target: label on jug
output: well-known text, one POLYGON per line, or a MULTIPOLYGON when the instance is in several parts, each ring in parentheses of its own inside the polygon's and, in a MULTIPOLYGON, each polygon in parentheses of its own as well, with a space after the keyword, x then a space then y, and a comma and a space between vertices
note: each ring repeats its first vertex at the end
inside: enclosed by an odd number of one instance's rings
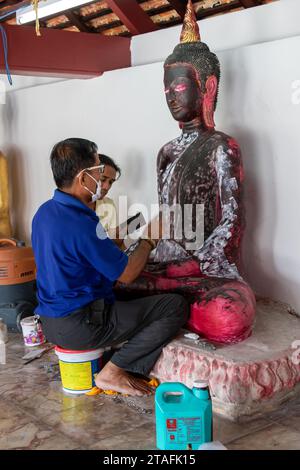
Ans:
POLYGON ((167 440, 168 443, 172 443, 181 444, 197 442, 201 441, 202 437, 202 422, 200 417, 195 418, 191 417, 192 418, 180 418, 168 419, 166 420, 167 440))

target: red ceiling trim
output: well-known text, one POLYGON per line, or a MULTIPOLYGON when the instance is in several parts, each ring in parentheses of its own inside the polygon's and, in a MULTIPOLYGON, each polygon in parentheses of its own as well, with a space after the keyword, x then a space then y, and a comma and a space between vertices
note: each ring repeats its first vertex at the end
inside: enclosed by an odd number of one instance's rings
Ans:
MULTIPOLYGON (((131 66, 130 38, 112 36, 108 37, 100 34, 77 33, 46 28, 41 28, 42 36, 37 38, 34 28, 29 26, 18 26, 4 25, 8 39, 8 60, 12 74, 21 74, 79 78, 85 78, 98 76, 107 71, 131 66)), ((0 71, 5 73, 4 54, 0 53, 0 71)))

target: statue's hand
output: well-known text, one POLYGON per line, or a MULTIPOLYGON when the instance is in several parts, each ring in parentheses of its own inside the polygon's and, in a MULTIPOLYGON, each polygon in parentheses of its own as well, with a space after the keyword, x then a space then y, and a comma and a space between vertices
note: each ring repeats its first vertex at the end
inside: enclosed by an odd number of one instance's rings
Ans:
POLYGON ((230 264, 226 257, 222 244, 218 246, 216 243, 213 247, 209 244, 205 248, 196 255, 199 260, 200 269, 204 276, 213 277, 222 277, 232 279, 241 279, 235 264, 230 264))

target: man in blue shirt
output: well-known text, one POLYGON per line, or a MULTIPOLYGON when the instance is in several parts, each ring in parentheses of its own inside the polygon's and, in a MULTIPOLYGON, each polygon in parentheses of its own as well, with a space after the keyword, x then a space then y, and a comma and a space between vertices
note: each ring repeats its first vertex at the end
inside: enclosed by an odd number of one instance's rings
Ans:
POLYGON ((118 281, 128 284, 134 281, 142 271, 155 244, 154 239, 142 239, 133 253, 128 257, 112 240, 108 238, 95 213, 95 203, 101 196, 101 173, 103 169, 94 143, 84 139, 72 138, 60 142, 54 146, 50 157, 52 170, 57 187, 53 198, 42 205, 35 214, 32 225, 32 242, 37 268, 37 294, 39 303, 36 312, 40 317, 47 340, 63 348, 77 350, 95 349, 101 347, 113 346, 125 342, 97 376, 96 383, 99 388, 110 389, 131 395, 141 396, 151 391, 144 381, 136 378, 130 373, 148 374, 158 358, 164 345, 172 339, 187 320, 187 302, 178 294, 165 294, 125 301, 116 300, 113 290, 114 283, 118 281))

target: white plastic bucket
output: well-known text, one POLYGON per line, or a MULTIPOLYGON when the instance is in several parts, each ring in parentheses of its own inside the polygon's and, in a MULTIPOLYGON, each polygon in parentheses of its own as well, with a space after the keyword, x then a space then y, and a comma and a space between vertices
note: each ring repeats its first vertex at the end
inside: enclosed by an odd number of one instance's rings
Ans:
POLYGON ((59 364, 63 390, 68 393, 81 394, 88 392, 95 386, 95 376, 100 370, 102 366, 102 357, 105 349, 90 350, 84 351, 79 351, 67 350, 56 346, 55 351, 59 359, 59 364))
POLYGON ((41 323, 33 316, 23 318, 20 323, 21 324, 24 341, 25 345, 29 347, 37 346, 43 344, 46 340, 42 330, 41 323))

